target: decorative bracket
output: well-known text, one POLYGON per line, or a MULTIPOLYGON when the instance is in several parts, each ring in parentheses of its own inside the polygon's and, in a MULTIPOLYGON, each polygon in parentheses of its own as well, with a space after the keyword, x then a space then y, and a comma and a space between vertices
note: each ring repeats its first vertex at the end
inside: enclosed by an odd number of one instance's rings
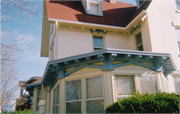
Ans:
POLYGON ((107 33, 107 31, 102 30, 98 29, 92 30, 94 29, 90 29, 90 31, 91 33, 96 32, 99 34, 100 33, 108 34, 107 33))
POLYGON ((118 55, 115 53, 110 53, 112 54, 108 54, 104 55, 106 54, 100 54, 96 56, 100 58, 100 61, 103 61, 103 64, 102 71, 113 71, 114 69, 112 64, 112 60, 114 60, 114 58, 118 55))

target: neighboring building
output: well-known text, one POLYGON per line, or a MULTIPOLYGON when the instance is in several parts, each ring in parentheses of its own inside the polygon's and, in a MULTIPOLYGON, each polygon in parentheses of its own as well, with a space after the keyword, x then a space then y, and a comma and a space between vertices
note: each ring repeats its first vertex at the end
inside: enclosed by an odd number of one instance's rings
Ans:
POLYGON ((19 81, 18 84, 20 88, 20 95, 18 99, 16 99, 15 108, 16 111, 28 109, 32 111, 32 107, 33 103, 32 105, 33 95, 33 89, 32 92, 30 88, 29 87, 27 92, 26 90, 26 87, 24 87, 28 84, 29 85, 34 84, 32 85, 40 83, 42 78, 43 77, 31 77, 29 80, 25 81, 19 81))
POLYGON ((94 113, 103 112, 106 107, 114 102, 119 98, 130 97, 132 92, 136 92, 145 93, 143 92, 155 93, 159 91, 171 93, 171 92, 180 93, 180 34, 179 30, 180 26, 178 15, 180 18, 179 1, 175 0, 168 1, 158 0, 137 0, 138 7, 129 4, 120 2, 113 0, 108 1, 94 0, 68 1, 63 1, 45 0, 44 4, 41 47, 41 57, 49 57, 49 60, 45 69, 41 83, 26 85, 27 90, 34 90, 33 101, 33 111, 43 113, 94 113))

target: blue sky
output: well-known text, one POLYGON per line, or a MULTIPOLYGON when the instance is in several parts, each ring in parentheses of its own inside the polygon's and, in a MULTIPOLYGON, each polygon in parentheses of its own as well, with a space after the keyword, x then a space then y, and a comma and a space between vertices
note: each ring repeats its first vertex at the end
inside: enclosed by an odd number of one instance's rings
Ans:
MULTIPOLYGON (((37 76, 43 76, 44 71, 48 60, 48 58, 42 57, 40 57, 41 36, 42 30, 42 15, 35 20, 25 20, 24 22, 14 21, 10 20, 11 22, 7 24, 3 25, 0 26, 3 28, 4 28, 12 34, 13 36, 18 37, 23 37, 25 40, 29 45, 28 47, 32 47, 31 48, 27 50, 20 53, 20 59, 18 62, 17 66, 21 72, 20 72, 18 81, 17 82, 20 80, 24 81, 29 79, 30 77, 37 76)), ((126 2, 131 4, 136 5, 136 0, 117 0, 119 1, 126 2)), ((42 0, 41 1, 39 0, 41 4, 40 5, 42 8, 42 0)))

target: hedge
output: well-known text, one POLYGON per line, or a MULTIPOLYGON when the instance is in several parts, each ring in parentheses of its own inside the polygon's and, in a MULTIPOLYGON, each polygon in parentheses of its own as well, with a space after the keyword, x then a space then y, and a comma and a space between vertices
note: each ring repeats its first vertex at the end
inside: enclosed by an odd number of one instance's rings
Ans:
POLYGON ((107 107, 108 108, 104 111, 107 113, 179 113, 179 96, 173 93, 171 94, 167 93, 163 93, 159 92, 160 93, 152 94, 146 93, 144 94, 136 93, 131 96, 133 97, 130 97, 122 99, 118 99, 118 101, 111 105, 107 107))

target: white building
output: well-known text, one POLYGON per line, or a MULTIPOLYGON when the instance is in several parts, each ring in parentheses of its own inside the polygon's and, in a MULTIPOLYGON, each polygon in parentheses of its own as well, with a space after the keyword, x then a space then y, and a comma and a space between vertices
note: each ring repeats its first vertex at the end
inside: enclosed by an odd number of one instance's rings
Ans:
POLYGON ((27 85, 27 90, 34 91, 33 102, 33 112, 60 113, 92 113, 103 112, 108 105, 113 103, 119 98, 131 96, 131 92, 144 92, 155 93, 159 91, 171 93, 172 92, 180 93, 180 31, 180 8, 179 10, 180 1, 174 0, 169 1, 157 0, 148 1, 144 0, 141 1, 137 0, 138 7, 129 4, 120 2, 113 0, 108 1, 94 0, 68 1, 60 1, 46 0, 44 4, 41 51, 41 57, 49 57, 49 60, 45 69, 41 83, 27 85))

